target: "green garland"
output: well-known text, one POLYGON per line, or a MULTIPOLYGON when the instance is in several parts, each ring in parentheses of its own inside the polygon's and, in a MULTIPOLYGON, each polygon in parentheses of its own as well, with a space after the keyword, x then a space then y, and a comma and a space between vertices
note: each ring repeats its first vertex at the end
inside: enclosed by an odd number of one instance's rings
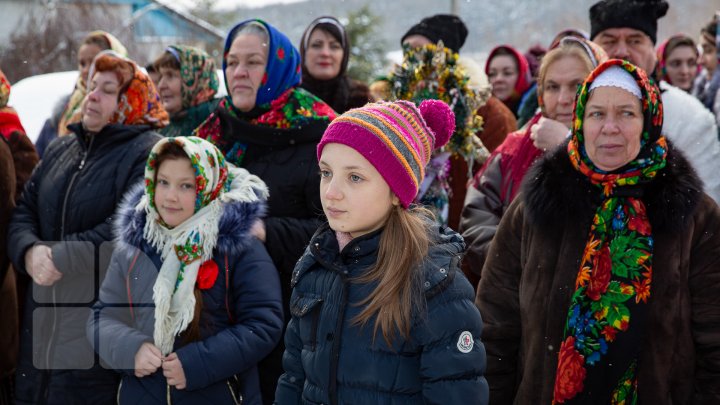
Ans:
POLYGON ((445 47, 441 40, 437 45, 431 44, 418 48, 403 47, 404 57, 401 65, 397 65, 388 78, 391 98, 412 101, 418 104, 423 100, 436 99, 446 102, 455 113, 456 129, 448 143, 443 150, 462 157, 468 162, 468 166, 472 167, 474 163, 482 163, 487 157, 489 153, 476 134, 482 130, 483 118, 476 112, 490 97, 489 89, 478 90, 469 86, 469 78, 458 61, 459 55, 445 47))

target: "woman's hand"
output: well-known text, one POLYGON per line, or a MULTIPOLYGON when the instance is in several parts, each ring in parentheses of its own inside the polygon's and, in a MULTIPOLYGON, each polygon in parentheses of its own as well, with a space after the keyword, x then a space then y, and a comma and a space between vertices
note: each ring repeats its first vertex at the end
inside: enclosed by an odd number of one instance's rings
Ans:
POLYGON ((135 356, 135 376, 139 378, 152 374, 159 368, 162 366, 162 352, 152 343, 148 342, 144 342, 138 351, 135 356))
POLYGON ((177 389, 185 389, 186 385, 186 378, 180 361, 175 352, 173 352, 165 358, 162 364, 163 373, 167 380, 168 385, 174 386, 177 389))
POLYGON ((564 142, 567 137, 569 130, 565 125, 560 122, 542 116, 539 121, 531 127, 530 138, 533 140, 535 147, 543 151, 551 150, 564 142))
POLYGON ((28 273, 36 284, 43 286, 51 286, 61 279, 63 275, 55 266, 52 260, 52 252, 50 247, 45 245, 36 245, 26 251, 25 256, 25 266, 28 273))
POLYGON ((266 229, 264 223, 265 222, 260 219, 258 219, 253 225, 250 231, 253 236, 254 236, 262 242, 265 243, 266 239, 266 229))

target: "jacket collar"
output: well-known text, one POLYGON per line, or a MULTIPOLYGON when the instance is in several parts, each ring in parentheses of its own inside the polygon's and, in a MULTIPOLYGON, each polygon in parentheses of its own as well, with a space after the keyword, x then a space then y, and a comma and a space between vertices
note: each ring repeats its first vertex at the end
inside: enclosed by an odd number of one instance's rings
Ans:
MULTIPOLYGON (((354 239, 340 252, 334 231, 325 223, 317 230, 305 252, 298 262, 292 276, 291 286, 294 287, 305 274, 314 270, 319 265, 344 276, 349 274, 347 266, 372 266, 377 258, 377 252, 383 229, 378 230, 354 239)), ((446 228, 433 224, 429 234, 434 235, 435 239, 422 266, 424 274, 424 287, 426 294, 431 295, 451 280, 466 246, 461 235, 449 228, 446 228)))
POLYGON ((90 136, 94 137, 93 142, 93 149, 104 144, 121 143, 133 138, 140 134, 146 132, 152 128, 146 125, 133 125, 109 124, 104 127, 96 134, 91 134, 85 130, 81 123, 75 123, 67 126, 71 131, 77 135, 78 142, 84 149, 88 149, 90 136))
MULTIPOLYGON (((551 227, 559 223, 581 219, 590 219, 601 199, 599 190, 589 182, 587 178, 573 168, 567 154, 567 141, 553 152, 545 155, 533 166, 526 176, 522 188, 527 212, 531 220, 542 227, 551 227)), ((672 144, 668 140, 669 148, 666 167, 660 171, 652 181, 642 187, 642 199, 646 206, 650 222, 654 230, 683 229, 696 208, 702 192, 702 183, 689 163, 681 153, 673 148, 672 144)))

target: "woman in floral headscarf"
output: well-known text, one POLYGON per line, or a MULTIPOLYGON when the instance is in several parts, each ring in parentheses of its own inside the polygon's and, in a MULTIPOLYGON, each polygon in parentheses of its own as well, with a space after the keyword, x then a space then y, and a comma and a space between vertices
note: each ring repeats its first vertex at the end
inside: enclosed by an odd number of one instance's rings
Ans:
POLYGON ((117 387, 117 374, 94 362, 94 353, 85 337, 84 328, 90 307, 96 299, 95 283, 102 279, 104 266, 96 265, 96 252, 112 239, 111 223, 114 210, 124 192, 142 177, 145 160, 151 147, 160 137, 154 130, 167 124, 168 117, 150 80, 135 63, 111 51, 104 51, 97 55, 89 71, 88 92, 82 103, 80 121, 70 125, 73 134, 58 139, 49 146, 44 158, 33 174, 13 215, 9 228, 9 254, 16 270, 31 277, 32 283, 27 294, 20 340, 20 357, 16 379, 16 400, 20 403, 113 403, 117 387))
POLYGON ((720 208, 702 191, 702 184, 686 159, 662 136, 663 110, 658 88, 641 69, 625 61, 612 59, 595 68, 578 90, 571 136, 564 146, 546 155, 529 171, 520 193, 503 217, 485 262, 476 299, 485 323, 483 334, 488 357, 487 377, 493 403, 624 404, 718 403, 720 399, 720 346, 716 343, 720 328, 720 255, 720 208))
POLYGON ((174 45, 167 48, 164 53, 152 64, 161 77, 157 83, 157 88, 166 111, 170 114, 170 124, 158 132, 165 136, 188 136, 216 109, 219 100, 214 98, 218 90, 219 83, 213 59, 202 50, 190 46, 174 45))
MULTIPOLYGON (((222 151, 228 161, 259 176, 269 187, 268 214, 254 227, 255 234, 265 245, 280 274, 286 316, 289 312, 291 276, 295 264, 302 254, 311 237, 320 224, 322 210, 319 195, 319 176, 315 149, 325 129, 336 114, 326 103, 299 87, 301 72, 299 54, 287 37, 269 24, 260 20, 248 20, 237 25, 229 33, 224 46, 223 68, 228 95, 219 104, 218 108, 196 131, 197 136, 211 141, 222 151)), ((276 382, 282 372, 281 361, 283 349, 281 344, 260 367, 264 403, 272 403, 276 382)))
POLYGON ((75 87, 68 101, 68 103, 61 117, 58 129, 58 136, 64 136, 70 134, 71 130, 67 128, 68 125, 77 121, 78 117, 77 112, 81 109, 83 100, 87 93, 87 88, 88 74, 93 61, 96 55, 105 50, 111 50, 124 57, 128 56, 126 49, 115 36, 107 32, 98 30, 88 34, 83 41, 78 51, 78 67, 79 73, 75 87))
POLYGON ((98 317, 91 318, 88 325, 88 338, 99 335, 95 348, 105 362, 116 370, 134 370, 124 374, 117 398, 119 404, 171 403, 176 404, 261 404, 256 364, 280 341, 283 324, 281 296, 277 272, 262 243, 251 235, 252 224, 264 211, 267 188, 259 178, 227 163, 219 150, 209 142, 195 137, 164 138, 154 146, 148 158, 144 182, 130 191, 118 211, 114 234, 119 242, 100 292, 100 301, 111 305, 97 305, 98 317), (127 303, 120 308, 112 303, 127 303))
POLYGON ((117 38, 108 32, 98 30, 89 33, 83 40, 77 52, 78 74, 75 87, 62 108, 59 118, 51 118, 47 120, 36 142, 36 146, 41 157, 43 157, 45 150, 51 141, 59 136, 69 135, 72 131, 67 127, 70 123, 79 122, 81 117, 80 110, 84 99, 87 93, 87 83, 89 70, 96 55, 105 50, 111 50, 127 58, 127 50, 117 38))

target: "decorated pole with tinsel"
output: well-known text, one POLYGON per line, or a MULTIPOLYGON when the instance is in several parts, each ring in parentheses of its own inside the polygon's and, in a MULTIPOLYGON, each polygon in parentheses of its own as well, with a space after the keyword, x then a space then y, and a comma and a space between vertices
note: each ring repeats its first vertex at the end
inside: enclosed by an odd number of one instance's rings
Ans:
POLYGON ((449 198, 453 195, 448 182, 450 170, 450 156, 458 156, 466 161, 468 169, 467 176, 471 179, 474 166, 484 163, 489 154, 477 134, 482 131, 483 119, 477 112, 489 98, 491 93, 489 87, 480 89, 474 88, 469 84, 470 79, 463 68, 458 62, 459 54, 445 47, 441 40, 436 44, 431 44, 417 48, 403 47, 404 55, 402 63, 396 66, 387 79, 390 99, 408 100, 418 104, 424 100, 431 99, 441 100, 448 104, 455 114, 456 128, 449 142, 441 149, 434 152, 432 161, 428 165, 426 178, 420 189, 417 200, 435 212, 439 222, 447 224, 449 198))

